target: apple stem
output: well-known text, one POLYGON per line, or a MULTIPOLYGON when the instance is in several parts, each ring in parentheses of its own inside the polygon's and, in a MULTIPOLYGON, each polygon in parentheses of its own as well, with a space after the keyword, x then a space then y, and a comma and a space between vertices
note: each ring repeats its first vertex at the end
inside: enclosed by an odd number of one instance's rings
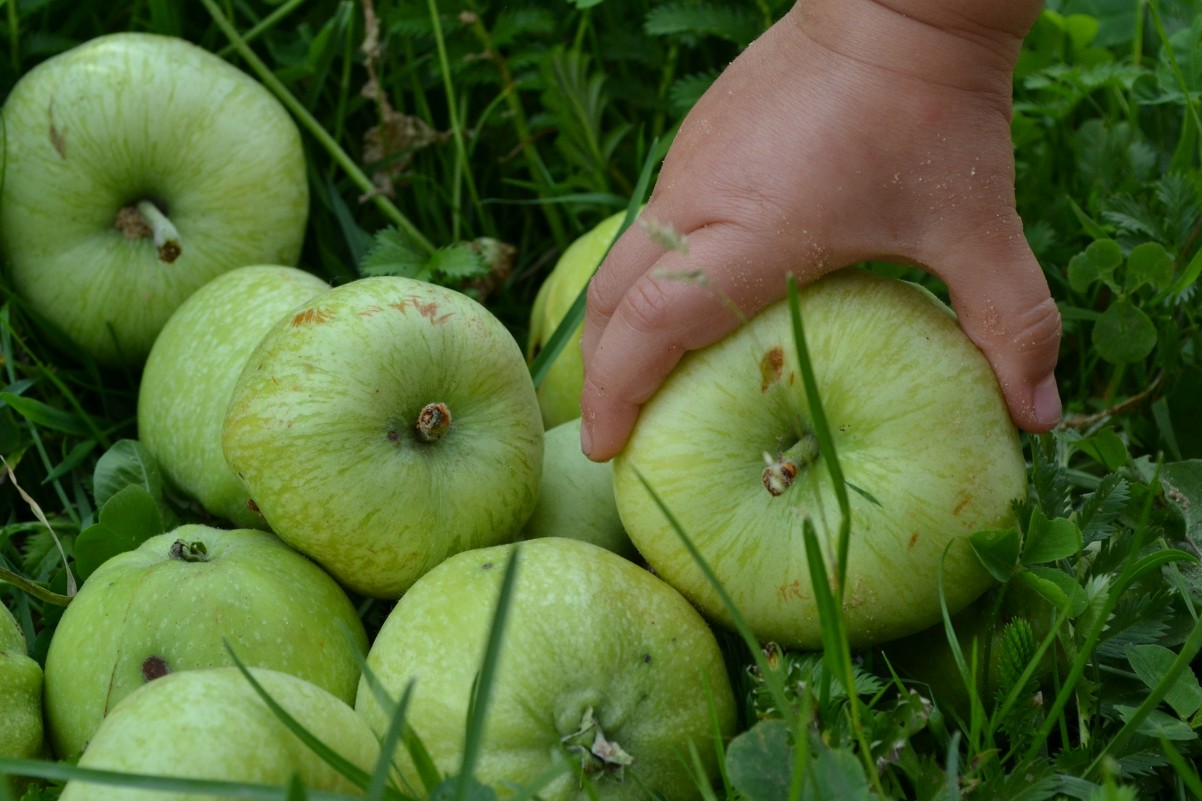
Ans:
POLYGON ((450 429, 452 424, 452 416, 446 404, 441 402, 436 402, 425 405, 419 414, 415 428, 417 438, 422 442, 431 443, 442 439, 450 429))
POLYGON ((207 548, 202 541, 198 541, 188 542, 182 539, 178 539, 171 545, 169 553, 170 558, 186 562, 208 562, 207 548))
POLYGON ((616 742, 606 737, 591 707, 588 707, 583 716, 578 730, 560 738, 567 750, 581 758, 581 769, 584 774, 597 778, 610 776, 621 783, 625 767, 634 764, 635 759, 616 742))
MULTIPOLYGON (((152 200, 140 200, 135 207, 137 213, 148 227, 160 260, 166 263, 172 263, 178 258, 182 251, 180 234, 172 222, 152 200)), ((127 228, 127 235, 137 237, 127 228)), ((147 235, 144 228, 142 236, 147 235)))
POLYGON ((807 431, 795 444, 775 458, 765 451, 764 458, 766 465, 762 473, 762 481, 765 487, 774 497, 779 496, 792 484, 801 470, 817 459, 819 455, 819 449, 816 437, 807 431))

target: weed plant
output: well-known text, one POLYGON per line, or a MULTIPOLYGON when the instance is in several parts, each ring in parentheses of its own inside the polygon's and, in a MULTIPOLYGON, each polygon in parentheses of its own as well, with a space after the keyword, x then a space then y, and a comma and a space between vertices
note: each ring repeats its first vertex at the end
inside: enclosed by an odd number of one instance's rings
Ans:
MULTIPOLYGON (((1014 80, 1018 208, 1064 318, 1059 375, 1066 415, 1052 434, 1024 437, 1030 480, 1015 530, 978 533, 973 546, 999 584, 978 605, 903 643, 853 653, 840 631, 838 562, 813 565, 829 637, 821 653, 789 653, 740 631, 721 635, 744 707, 739 736, 724 744, 721 783, 698 790, 705 799, 1154 799, 1202 799, 1199 662, 1202 645, 1202 372, 1197 288, 1202 266, 1202 5, 1198 0, 1052 0, 1027 39, 1014 80)), ((524 342, 533 294, 567 244, 617 209, 637 207, 679 120, 722 67, 785 10, 786 0, 393 0, 349 0, 68 2, 63 0, 0 1, 0 98, 31 66, 104 32, 139 30, 184 36, 245 68, 284 100, 304 130, 314 200, 302 265, 335 284, 371 274, 409 274, 464 290, 481 300, 524 342)), ((57 349, 3 279, 0 323, 0 599, 17 614, 35 658, 43 659, 65 599, 98 560, 200 514, 172 493, 135 439, 136 374, 105 372, 57 349), (130 486, 141 487, 135 508, 107 503, 130 486)), ((467 760, 457 777, 440 777, 405 721, 406 698, 388 699, 396 714, 387 741, 404 744, 424 767, 425 786, 402 792, 389 783, 387 765, 357 778, 369 798, 496 796, 472 780, 471 763, 487 713, 491 669, 504 642, 504 594, 471 717, 467 760)), ((72 776, 239 798, 330 798, 307 790, 97 774, 64 763, 0 760, 0 771, 41 777, 24 798, 51 800, 72 776)), ((870 268, 944 289, 917 269, 873 263, 870 268)), ((387 604, 364 601, 359 609, 371 631, 387 612, 387 604)), ((531 368, 537 381, 555 349, 552 345, 531 368)))

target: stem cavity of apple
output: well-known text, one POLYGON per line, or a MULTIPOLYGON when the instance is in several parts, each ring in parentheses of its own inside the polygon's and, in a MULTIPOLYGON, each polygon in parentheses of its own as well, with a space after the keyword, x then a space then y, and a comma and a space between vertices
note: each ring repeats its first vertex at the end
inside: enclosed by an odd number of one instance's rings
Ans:
POLYGON ((771 495, 775 497, 780 496, 794 481, 799 473, 807 466, 819 457, 818 439, 810 432, 806 432, 795 444, 776 457, 767 452, 764 453, 765 467, 762 472, 762 482, 771 495))
POLYGON ((416 435, 419 441, 427 443, 436 442, 443 438, 450 429, 452 424, 452 416, 446 404, 441 402, 434 402, 426 405, 419 414, 415 427, 416 435))
POLYGON ((178 230, 167 216, 153 200, 144 199, 119 209, 115 222, 115 227, 122 231, 129 240, 151 237, 157 250, 159 260, 169 264, 175 262, 182 252, 181 238, 178 230))
POLYGON ((176 560, 193 563, 208 561, 207 548, 201 540, 190 542, 180 539, 172 543, 169 553, 169 557, 176 560))
POLYGON ((635 759, 616 742, 606 737, 595 715, 592 707, 588 707, 585 711, 578 729, 560 738, 565 747, 568 752, 580 758, 582 772, 592 778, 611 778, 618 782, 622 781, 625 767, 635 764, 635 759))

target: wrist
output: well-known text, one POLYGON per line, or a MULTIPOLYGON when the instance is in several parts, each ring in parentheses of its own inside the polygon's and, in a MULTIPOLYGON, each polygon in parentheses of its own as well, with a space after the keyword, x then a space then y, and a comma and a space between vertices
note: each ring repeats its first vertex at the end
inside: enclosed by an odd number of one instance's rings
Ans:
POLYGON ((1007 94, 1024 38, 1041 11, 1043 0, 826 0, 799 0, 782 21, 796 27, 797 32, 834 53, 863 64, 918 79, 973 90, 997 90, 1004 85, 1007 94))

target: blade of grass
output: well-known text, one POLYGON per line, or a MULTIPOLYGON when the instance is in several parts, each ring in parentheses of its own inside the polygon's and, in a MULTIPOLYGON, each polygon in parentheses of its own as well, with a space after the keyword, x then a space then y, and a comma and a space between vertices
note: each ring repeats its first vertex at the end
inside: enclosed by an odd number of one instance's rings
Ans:
POLYGON ((352 181, 380 210, 392 223, 411 237, 413 242, 431 255, 437 249, 414 224, 385 196, 377 191, 371 180, 311 113, 284 85, 258 57, 216 4, 214 0, 200 0, 213 20, 227 37, 239 55, 251 68, 263 84, 276 95, 285 106, 340 166, 352 181))
POLYGON ((482 749, 484 733, 487 722, 488 707, 495 684, 497 670, 504 642, 504 632, 512 604, 521 550, 520 546, 513 548, 504 573, 485 651, 469 707, 463 754, 454 797, 458 801, 468 801, 473 784, 475 766, 482 749))
MULTIPOLYGON (((586 305, 587 282, 577 295, 572 305, 530 366, 533 383, 538 386, 554 361, 583 320, 586 305)), ((636 217, 649 188, 654 167, 661 161, 666 151, 667 143, 657 140, 651 147, 645 160, 633 195, 615 241, 630 227, 636 217)))

